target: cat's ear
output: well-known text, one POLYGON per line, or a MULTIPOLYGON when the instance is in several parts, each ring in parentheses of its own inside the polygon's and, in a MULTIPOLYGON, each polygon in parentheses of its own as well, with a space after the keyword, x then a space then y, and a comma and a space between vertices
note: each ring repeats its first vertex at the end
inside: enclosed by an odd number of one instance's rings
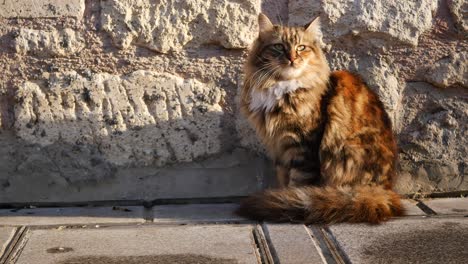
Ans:
POLYGON ((306 32, 307 32, 313 35, 317 38, 320 39, 322 35, 321 28, 320 17, 318 16, 314 19, 304 27, 306 32))
POLYGON ((274 26, 270 20, 265 14, 261 13, 260 13, 258 17, 259 31, 259 37, 262 38, 271 32, 274 28, 274 26))

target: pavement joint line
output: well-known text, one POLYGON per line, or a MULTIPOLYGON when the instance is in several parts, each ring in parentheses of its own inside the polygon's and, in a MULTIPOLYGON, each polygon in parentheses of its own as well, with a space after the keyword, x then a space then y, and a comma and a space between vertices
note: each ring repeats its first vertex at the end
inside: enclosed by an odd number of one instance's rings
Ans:
POLYGON ((145 223, 147 224, 152 223, 150 224, 161 225, 165 224, 174 225, 200 225, 215 224, 213 225, 220 224, 230 224, 237 225, 250 224, 254 224, 257 222, 248 219, 242 220, 204 220, 200 219, 202 220, 175 220, 160 222, 159 221, 147 222, 145 223))
MULTIPOLYGON (((62 223, 58 224, 57 223, 51 224, 26 224, 29 228, 50 229, 56 228, 62 226, 64 226, 72 228, 76 228, 84 226, 95 226, 97 225, 101 227, 110 226, 129 226, 136 225, 134 226, 147 224, 147 222, 145 222, 130 221, 128 222, 111 223, 107 222, 98 222, 76 223, 70 222, 66 223, 62 223)), ((24 225, 0 225, 0 227, 19 227, 24 225)), ((153 222, 148 222, 150 224, 153 222)))
POLYGON ((422 201, 417 199, 416 201, 419 202, 415 205, 418 207, 425 213, 428 215, 438 215, 435 211, 428 206, 422 201))
MULTIPOLYGON (((240 220, 178 220, 163 222, 121 222, 117 223, 95 222, 82 223, 78 224, 70 222, 70 223, 44 225, 44 224, 39 225, 35 225, 31 224, 26 226, 30 229, 53 229, 61 227, 64 227, 68 229, 79 228, 95 228, 95 226, 99 226, 100 228, 113 227, 120 227, 143 226, 168 226, 191 225, 245 225, 254 224, 258 222, 246 219, 240 220)), ((416 215, 412 216, 396 217, 392 219, 406 219, 410 218, 422 220, 432 218, 464 218, 468 217, 464 215, 452 214, 446 214, 442 215, 439 214, 435 215, 416 215)), ((0 225, 0 227, 20 227, 24 225, 0 225)))
POLYGON ((10 234, 10 236, 7 240, 6 243, 6 247, 5 245, 4 249, 2 244, 2 248, 0 252, 0 264, 6 263, 5 262, 5 260, 10 251, 11 246, 13 243, 12 241, 16 238, 17 232, 18 231, 20 227, 14 227, 13 231, 13 235, 10 234))
POLYGON ((15 232, 5 249, 2 256, 0 256, 0 264, 13 263, 15 263, 15 260, 21 251, 25 244, 24 238, 29 228, 25 226, 21 226, 15 230, 15 232))
POLYGON ((209 197, 187 198, 165 198, 150 200, 111 200, 89 201, 63 202, 22 202, 0 203, 0 209, 22 209, 40 208, 47 207, 45 208, 68 207, 96 207, 119 206, 142 206, 146 208, 151 208, 157 205, 168 205, 191 204, 212 204, 235 203, 239 203, 241 199, 245 198, 247 196, 230 196, 226 197, 209 197))
POLYGON ((251 221, 244 222, 188 222, 166 222, 162 223, 158 222, 151 222, 137 223, 133 222, 125 223, 98 223, 76 224, 65 224, 43 225, 36 225, 26 226, 31 230, 44 230, 63 229, 67 230, 76 229, 95 229, 118 228, 123 228, 134 227, 138 228, 149 227, 153 226, 156 227, 167 227, 184 226, 207 225, 238 225, 242 226, 255 224, 257 222, 251 221))
POLYGON ((346 264, 350 264, 352 263, 347 255, 344 251, 339 244, 339 243, 332 233, 328 226, 326 226, 320 229, 323 233, 325 238, 328 243, 329 248, 331 249, 333 254, 335 255, 335 259, 337 259, 339 264, 340 263, 346 264))
POLYGON ((261 227, 263 234, 265 238, 266 244, 268 247, 272 260, 273 263, 280 263, 280 261, 276 250, 270 236, 269 231, 266 225, 266 223, 262 222, 260 227, 261 227))
POLYGON ((123 227, 121 228, 130 227, 138 227, 149 226, 148 224, 144 223, 134 223, 136 222, 130 223, 131 222, 127 223, 98 223, 76 224, 65 224, 43 225, 37 225, 29 226, 27 227, 31 230, 44 230, 63 229, 67 230, 76 229, 97 229, 116 228, 123 227))
POLYGON ((321 247, 320 248, 320 244, 316 237, 314 236, 311 229, 305 225, 303 225, 304 228, 310 239, 314 245, 317 252, 322 260, 323 263, 328 263, 326 257, 325 259, 324 253, 321 247))
POLYGON ((7 252, 10 244, 13 239, 14 239, 17 232, 20 227, 6 227, 8 228, 12 228, 12 231, 10 231, 10 235, 2 245, 0 245, 1 246, 0 250, 0 263, 2 263, 1 261, 3 258, 3 257, 7 252))
POLYGON ((143 209, 143 218, 145 222, 146 223, 150 223, 154 222, 154 213, 152 209, 152 207, 148 207, 144 206, 143 209))
POLYGON ((258 259, 259 264, 273 264, 278 263, 280 262, 275 262, 272 255, 267 241, 261 225, 258 224, 253 227, 252 233, 254 242, 259 254, 258 259))
MULTIPOLYGON (((89 222, 91 223, 75 224, 71 223, 65 224, 39 225, 28 225, 27 227, 32 230, 39 229, 56 229, 62 227, 66 229, 81 228, 86 228, 90 229, 99 226, 98 228, 127 227, 159 226, 172 226, 195 225, 250 225, 258 223, 251 220, 245 219, 247 220, 224 221, 220 221, 212 220, 214 221, 200 220, 179 221, 163 222, 131 222, 109 223, 89 222)), ((412 216, 396 217, 393 219, 420 219, 423 221, 427 219, 434 218, 438 218, 442 219, 447 218, 467 218, 463 215, 421 215, 419 216, 412 216)), ((0 225, 0 227, 23 227, 20 225, 0 225)), ((315 238, 315 231, 310 234, 315 238)), ((307 227, 312 228, 313 226, 307 227)))
POLYGON ((310 235, 316 239, 320 255, 324 257, 323 258, 324 263, 330 264, 334 264, 341 263, 336 258, 328 244, 326 239, 320 227, 313 225, 307 226, 307 229, 310 230, 310 235))

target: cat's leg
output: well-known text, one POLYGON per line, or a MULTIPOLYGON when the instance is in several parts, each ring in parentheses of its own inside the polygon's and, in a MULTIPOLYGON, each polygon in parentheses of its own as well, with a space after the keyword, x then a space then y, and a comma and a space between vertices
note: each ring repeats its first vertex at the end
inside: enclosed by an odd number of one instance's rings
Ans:
POLYGON ((301 142, 299 136, 293 137, 291 133, 278 140, 276 162, 277 166, 281 166, 287 170, 288 181, 284 182, 280 182, 288 186, 318 185, 320 181, 320 169, 319 158, 311 154, 312 150, 307 147, 307 144, 301 142))
POLYGON ((327 185, 366 185, 375 183, 386 186, 391 186, 390 181, 394 174, 394 154, 380 145, 354 144, 349 144, 342 147, 339 151, 331 152, 327 152, 327 150, 322 150, 323 161, 321 170, 324 176, 327 185), (340 153, 339 158, 335 158, 331 153, 340 153))
POLYGON ((290 178, 288 186, 293 187, 309 185, 318 185, 320 182, 320 174, 319 172, 314 170, 312 171, 306 171, 296 168, 292 168, 289 172, 289 176, 290 178))
POLYGON ((289 169, 286 168, 280 165, 277 165, 276 168, 276 175, 278 186, 281 188, 287 187, 288 186, 290 181, 289 178, 289 169))
MULTIPOLYGON (((300 149, 294 149, 298 152, 293 155, 283 155, 283 162, 288 165, 276 165, 276 176, 281 187, 291 186, 290 187, 296 186, 313 185, 318 185, 320 182, 320 165, 315 162, 309 160, 305 160, 305 158, 301 151, 298 151, 300 149)), ((289 154, 292 152, 290 148, 289 154)))

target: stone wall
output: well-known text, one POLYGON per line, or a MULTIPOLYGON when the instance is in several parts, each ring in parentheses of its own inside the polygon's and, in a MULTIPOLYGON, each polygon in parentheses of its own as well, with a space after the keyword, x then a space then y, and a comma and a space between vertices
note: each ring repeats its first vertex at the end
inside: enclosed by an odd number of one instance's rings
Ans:
POLYGON ((391 117, 399 139, 401 176, 397 187, 401 193, 447 191, 468 189, 467 165, 468 76, 467 3, 457 0, 381 1, 309 0, 205 0, 171 1, 131 0, 19 0, 0 2, 0 203, 104 200, 174 198, 243 195, 263 186, 271 173, 271 167, 251 129, 239 115, 236 100, 242 77, 242 65, 249 45, 256 36, 257 14, 264 11, 277 23, 301 26, 320 14, 324 35, 323 46, 333 69, 349 69, 360 73, 371 87, 380 95, 391 117))

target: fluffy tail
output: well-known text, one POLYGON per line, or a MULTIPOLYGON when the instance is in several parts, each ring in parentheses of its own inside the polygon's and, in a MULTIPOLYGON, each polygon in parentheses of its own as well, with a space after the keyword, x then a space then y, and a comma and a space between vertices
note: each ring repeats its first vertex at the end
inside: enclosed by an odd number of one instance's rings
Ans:
POLYGON ((335 187, 326 186, 328 187, 298 187, 273 190, 267 190, 251 196, 242 201, 240 206, 236 213, 242 216, 252 219, 261 221, 290 222, 303 222, 307 224, 318 223, 363 222, 367 222, 376 224, 386 220, 393 216, 398 216, 403 215, 403 208, 401 204, 399 195, 391 190, 387 190, 380 186, 335 187))

